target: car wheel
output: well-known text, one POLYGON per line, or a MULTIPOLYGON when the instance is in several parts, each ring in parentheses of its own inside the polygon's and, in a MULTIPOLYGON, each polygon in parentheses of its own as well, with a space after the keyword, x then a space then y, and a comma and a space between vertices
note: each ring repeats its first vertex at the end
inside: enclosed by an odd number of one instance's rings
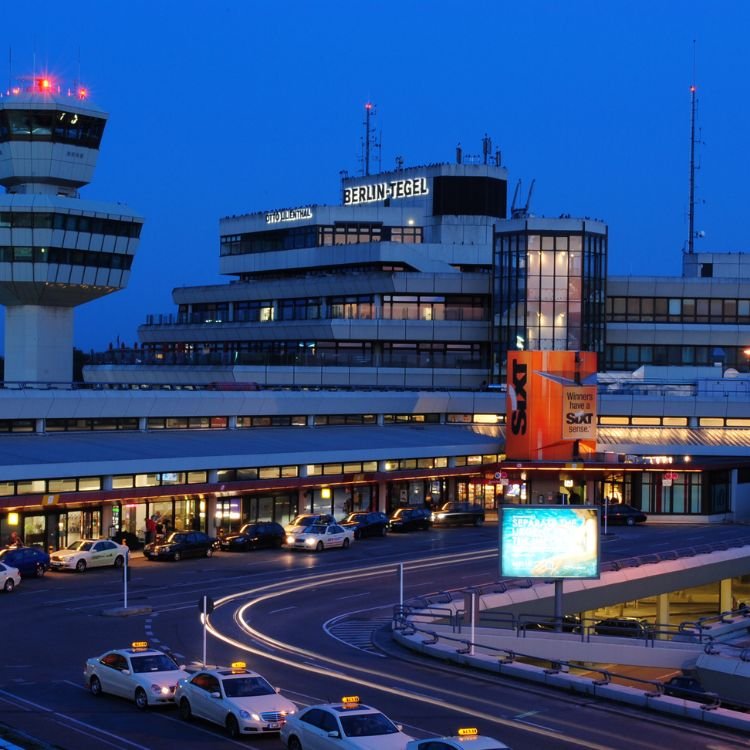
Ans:
POLYGON ((634 526, 635 524, 635 519, 631 517, 626 519, 626 524, 629 526, 634 526))
POLYGON ((12 578, 8 578, 5 582, 4 587, 3 587, 5 592, 9 593, 13 591, 15 587, 15 584, 13 579, 12 578))
POLYGON ((288 740, 287 745, 288 750, 303 750, 299 739, 295 736, 291 736, 288 740))
POLYGON ((324 547, 324 545, 322 541, 319 541, 317 544, 316 548, 316 552, 320 552, 323 551, 324 547))
POLYGON ((239 724, 236 718, 232 713, 227 717, 225 725, 227 732, 230 738, 237 739, 241 736, 239 724))
POLYGON ((118 555, 115 559, 113 565, 114 569, 119 569, 123 567, 124 563, 124 557, 120 555, 118 555))
POLYGON ((208 547, 205 552, 205 556, 206 558, 210 558, 212 556, 213 552, 212 548, 210 547, 208 547))
POLYGON ((176 551, 173 556, 173 560, 176 562, 180 560, 182 556, 180 552, 178 551, 176 551))
POLYGON ((192 712, 191 707, 189 702, 185 697, 180 701, 179 708, 179 714, 181 719, 188 722, 192 720, 192 712))
POLYGON ((45 566, 42 563, 38 563, 36 566, 35 575, 38 578, 42 578, 45 574, 46 570, 45 566))
POLYGON ((350 540, 347 538, 346 537, 343 541, 342 546, 343 549, 348 549, 350 545, 350 540))
POLYGON ((148 707, 148 698, 146 693, 144 689, 140 687, 136 689, 134 697, 135 704, 138 709, 143 710, 148 707))
POLYGON ((81 559, 77 563, 75 567, 76 571, 76 572, 81 573, 85 572, 87 567, 87 564, 85 560, 81 559))
POLYGON ((96 696, 100 696, 102 693, 102 689, 100 681, 97 676, 91 676, 89 683, 89 689, 92 695, 96 696))

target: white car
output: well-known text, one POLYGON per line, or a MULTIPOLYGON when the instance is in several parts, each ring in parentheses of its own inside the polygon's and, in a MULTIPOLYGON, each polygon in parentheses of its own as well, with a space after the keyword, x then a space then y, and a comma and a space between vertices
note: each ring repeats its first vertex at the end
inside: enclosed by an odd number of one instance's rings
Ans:
POLYGON ((395 724, 378 710, 360 703, 358 697, 351 696, 342 699, 340 703, 316 705, 304 709, 294 716, 289 718, 282 728, 280 736, 288 750, 403 750, 412 737, 403 733, 401 726, 395 724))
POLYGON ((178 680, 186 675, 184 671, 170 656, 161 651, 149 648, 148 642, 134 642, 129 649, 111 650, 98 657, 89 658, 86 662, 84 674, 85 683, 93 695, 98 696, 107 693, 133 700, 140 710, 152 705, 173 703, 178 680))
POLYGON ((189 722, 193 717, 202 718, 226 728, 229 736, 235 739, 243 735, 277 732, 281 729, 288 717, 297 711, 296 705, 282 696, 260 675, 246 669, 246 664, 238 662, 227 668, 206 669, 179 680, 175 697, 181 718, 189 722))
POLYGON ((407 744, 405 750, 509 750, 509 746, 502 742, 487 736, 480 736, 476 728, 463 728, 458 730, 458 735, 454 736, 425 738, 420 740, 413 740, 407 744))
POLYGON ((0 587, 4 591, 10 593, 21 583, 21 577, 18 569, 5 564, 6 563, 0 563, 0 587))
POLYGON ((112 566, 116 568, 122 568, 130 549, 125 545, 119 544, 107 539, 93 540, 85 539, 70 543, 67 548, 55 551, 50 556, 50 569, 55 570, 69 569, 81 573, 90 567, 112 566))
POLYGON ((304 527, 299 527, 298 531, 288 534, 286 541, 288 548, 321 551, 328 548, 338 547, 346 549, 354 542, 354 530, 345 528, 334 523, 329 524, 315 524, 304 527))

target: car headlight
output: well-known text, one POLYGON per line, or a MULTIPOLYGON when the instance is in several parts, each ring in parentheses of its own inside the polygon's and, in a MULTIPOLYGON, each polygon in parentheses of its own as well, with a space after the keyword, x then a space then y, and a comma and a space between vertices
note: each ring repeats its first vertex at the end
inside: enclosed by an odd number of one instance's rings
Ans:
POLYGON ((309 538, 305 539, 305 545, 308 546, 315 546, 316 542, 317 541, 313 538, 309 538))
POLYGON ((240 717, 244 719, 250 719, 257 722, 261 721, 261 717, 256 713, 251 713, 243 709, 239 711, 240 717))
POLYGON ((288 535, 286 538, 286 543, 289 544, 293 544, 295 540, 295 537, 292 535, 288 535))
POLYGON ((168 695, 172 692, 168 686, 164 686, 157 684, 153 684, 149 687, 153 693, 157 695, 168 695))

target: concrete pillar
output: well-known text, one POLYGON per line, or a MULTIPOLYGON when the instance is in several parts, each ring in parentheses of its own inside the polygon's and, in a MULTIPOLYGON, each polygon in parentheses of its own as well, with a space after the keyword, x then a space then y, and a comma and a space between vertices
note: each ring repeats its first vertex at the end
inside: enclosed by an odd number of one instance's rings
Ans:
MULTIPOLYGON (((658 595, 657 594, 656 613, 656 624, 663 626, 669 625, 670 621, 670 608, 669 593, 663 593, 658 595)), ((666 635, 660 635, 659 638, 666 638, 666 635)))
POLYGON ((719 612, 725 612, 733 609, 732 584, 732 579, 722 579, 720 583, 719 608, 719 612))
POLYGON ((8 305, 5 310, 5 381, 42 382, 72 382, 73 370, 73 334, 74 308, 33 305, 8 305))
POLYGON ((383 512, 387 512, 387 481, 382 480, 378 482, 377 509, 378 511, 383 512))

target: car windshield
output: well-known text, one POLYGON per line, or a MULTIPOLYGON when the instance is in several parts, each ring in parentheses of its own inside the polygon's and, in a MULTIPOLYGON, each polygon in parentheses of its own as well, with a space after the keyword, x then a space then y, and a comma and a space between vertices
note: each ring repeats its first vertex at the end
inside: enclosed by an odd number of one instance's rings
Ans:
POLYGON ((186 538, 183 533, 174 532, 168 537, 167 542, 170 543, 177 543, 184 542, 186 538))
POLYGON ((325 534, 327 530, 327 526, 325 525, 316 524, 308 527, 307 533, 321 535, 325 534))
POLYGON ((232 677, 226 678, 222 681, 226 697, 232 698, 257 696, 274 694, 275 690, 265 679, 259 676, 249 677, 232 677))
POLYGON ((396 733, 400 730, 384 715, 380 713, 367 713, 369 714, 347 715, 343 715, 340 717, 343 730, 345 735, 349 737, 364 736, 370 736, 396 733))
POLYGON ((175 661, 165 654, 149 654, 147 655, 131 657, 132 668, 134 673, 143 673, 173 671, 180 669, 175 661))
POLYGON ((358 522, 367 520, 367 513, 352 513, 347 517, 345 522, 358 522))
POLYGON ((87 551, 92 548, 93 542, 83 540, 79 540, 71 543, 65 548, 69 550, 83 551, 87 551))
POLYGON ((318 516, 312 516, 308 515, 306 516, 298 516, 291 522, 290 526, 307 526, 312 524, 318 520, 318 516))
POLYGON ((239 535, 244 535, 249 534, 254 532, 255 528, 254 524, 247 524, 243 526, 242 527, 239 532, 239 535))

